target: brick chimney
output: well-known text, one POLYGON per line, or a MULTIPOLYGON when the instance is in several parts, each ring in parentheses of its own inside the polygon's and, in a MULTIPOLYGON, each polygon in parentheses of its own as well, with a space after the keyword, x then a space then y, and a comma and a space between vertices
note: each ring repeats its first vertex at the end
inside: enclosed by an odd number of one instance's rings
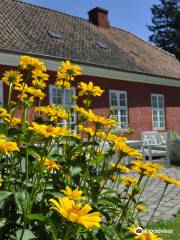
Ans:
POLYGON ((108 11, 104 9, 97 7, 93 9, 88 12, 89 16, 89 21, 99 27, 105 28, 109 28, 110 24, 109 26, 108 15, 108 11))

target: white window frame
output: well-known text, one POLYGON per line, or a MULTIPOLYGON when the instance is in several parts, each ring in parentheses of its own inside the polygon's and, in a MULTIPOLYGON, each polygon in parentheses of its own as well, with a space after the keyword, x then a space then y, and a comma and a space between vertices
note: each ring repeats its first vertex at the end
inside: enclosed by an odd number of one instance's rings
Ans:
POLYGON ((118 124, 117 128, 121 130, 127 130, 128 128, 129 123, 128 108, 128 102, 127 91, 115 90, 109 90, 109 105, 111 109, 119 111, 118 112, 118 117, 117 115, 118 120, 118 124), (125 110, 126 111, 126 115, 125 115, 127 119, 126 124, 126 126, 124 127, 122 126, 121 119, 121 110, 125 110), (112 106, 111 103, 111 94, 114 93, 118 95, 117 97, 118 105, 119 106, 112 106), (125 96, 125 98, 126 106, 120 106, 120 99, 119 101, 120 97, 119 98, 120 94, 124 94, 125 96))
POLYGON ((152 93, 151 96, 151 100, 152 116, 152 124, 153 130, 164 130, 166 126, 165 109, 165 101, 164 94, 162 94, 152 93), (159 104, 159 98, 160 96, 163 100, 163 107, 160 107, 159 104), (155 97, 157 102, 156 103, 157 107, 154 107, 153 104, 153 97, 155 97), (160 118, 160 114, 161 116, 161 117, 163 116, 163 126, 160 126, 161 123, 160 118), (156 117, 157 119, 157 127, 155 124, 154 118, 156 117), (155 117, 154 112, 155 110, 157 113, 157 114, 155 117), (162 112, 164 114, 162 115, 161 115, 162 112))
POLYGON ((0 80, 0 107, 4 106, 3 105, 3 82, 4 81, 0 80))
MULTIPOLYGON (((52 104, 53 104, 53 95, 52 97, 53 93, 53 89, 59 89, 55 86, 57 85, 49 85, 49 103, 52 104)), ((76 88, 74 87, 70 87, 72 88, 68 91, 72 91, 74 96, 76 95, 76 88)), ((77 116, 75 112, 74 115, 74 122, 71 123, 74 124, 75 128, 76 126, 77 116)), ((76 101, 74 101, 72 105, 65 104, 64 108, 65 107, 70 107, 68 106, 73 107, 76 103, 76 101)), ((67 124, 66 120, 64 120, 63 123, 65 125, 67 124)), ((76 129, 73 129, 75 130, 71 130, 74 132, 76 132, 76 129)), ((62 106, 60 103, 59 106, 62 106)), ((64 96, 65 98, 65 93, 64 96)), ((65 90, 67 90, 66 88, 65 90)), ((63 100, 64 102, 64 99, 63 100)))

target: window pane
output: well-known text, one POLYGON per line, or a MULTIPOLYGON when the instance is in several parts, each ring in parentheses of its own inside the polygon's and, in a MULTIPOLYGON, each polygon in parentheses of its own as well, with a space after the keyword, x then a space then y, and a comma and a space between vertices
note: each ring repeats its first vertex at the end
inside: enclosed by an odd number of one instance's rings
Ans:
POLYGON ((111 116, 113 118, 117 121, 118 121, 118 110, 114 110, 111 116))
POLYGON ((56 96, 58 97, 62 97, 62 92, 63 94, 62 90, 58 89, 56 89, 56 96))
POLYGON ((121 117, 122 116, 127 115, 127 111, 125 110, 120 110, 121 117))
POLYGON ((153 116, 153 120, 154 122, 158 122, 158 117, 157 116, 153 116))
POLYGON ((113 92, 111 92, 111 106, 118 106, 117 98, 117 94, 113 92))
POLYGON ((159 126, 158 127, 158 122, 155 122, 154 120, 154 128, 158 128, 159 126))
POLYGON ((73 92, 70 90, 65 89, 64 96, 64 100, 65 104, 70 104, 71 103, 71 99, 73 92))
POLYGON ((153 110, 153 116, 157 116, 157 110, 153 110))
POLYGON ((121 128, 123 129, 127 129, 128 128, 128 124, 126 123, 121 123, 121 128))
POLYGON ((52 91, 52 95, 55 96, 56 96, 56 88, 53 88, 52 91))
POLYGON ((120 104, 118 105, 125 107, 126 105, 126 97, 125 93, 120 93, 119 98, 120 104))
POLYGON ((160 116, 164 116, 164 111, 163 110, 159 110, 159 112, 160 116))
POLYGON ((160 121, 160 128, 164 128, 165 127, 164 122, 165 121, 160 121))
POLYGON ((163 96, 159 96, 158 98, 159 104, 159 108, 163 108, 164 106, 164 100, 163 96))
POLYGON ((156 96, 152 96, 152 106, 153 108, 157 108, 157 100, 156 96))

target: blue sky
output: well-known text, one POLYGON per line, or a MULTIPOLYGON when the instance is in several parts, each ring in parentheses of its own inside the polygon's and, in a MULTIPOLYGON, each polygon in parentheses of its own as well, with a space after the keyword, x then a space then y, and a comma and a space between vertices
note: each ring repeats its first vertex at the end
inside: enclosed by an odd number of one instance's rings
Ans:
POLYGON ((150 9, 153 4, 159 3, 159 0, 23 0, 26 2, 53 9, 66 13, 77 16, 87 19, 88 17, 87 12, 93 8, 98 6, 107 9, 109 12, 109 18, 111 26, 124 29, 131 32, 147 41, 149 36, 151 33, 146 26, 147 25, 151 24, 151 13, 150 9))

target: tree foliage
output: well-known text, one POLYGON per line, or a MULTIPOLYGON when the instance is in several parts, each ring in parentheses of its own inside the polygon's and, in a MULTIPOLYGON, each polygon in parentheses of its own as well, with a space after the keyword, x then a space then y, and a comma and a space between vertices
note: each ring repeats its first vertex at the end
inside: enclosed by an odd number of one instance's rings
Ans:
POLYGON ((160 4, 154 4, 151 9, 152 15, 152 25, 148 26, 149 30, 153 32, 153 33, 149 38, 150 42, 154 43, 157 46, 173 54, 180 60, 180 0, 160 0, 160 4))

